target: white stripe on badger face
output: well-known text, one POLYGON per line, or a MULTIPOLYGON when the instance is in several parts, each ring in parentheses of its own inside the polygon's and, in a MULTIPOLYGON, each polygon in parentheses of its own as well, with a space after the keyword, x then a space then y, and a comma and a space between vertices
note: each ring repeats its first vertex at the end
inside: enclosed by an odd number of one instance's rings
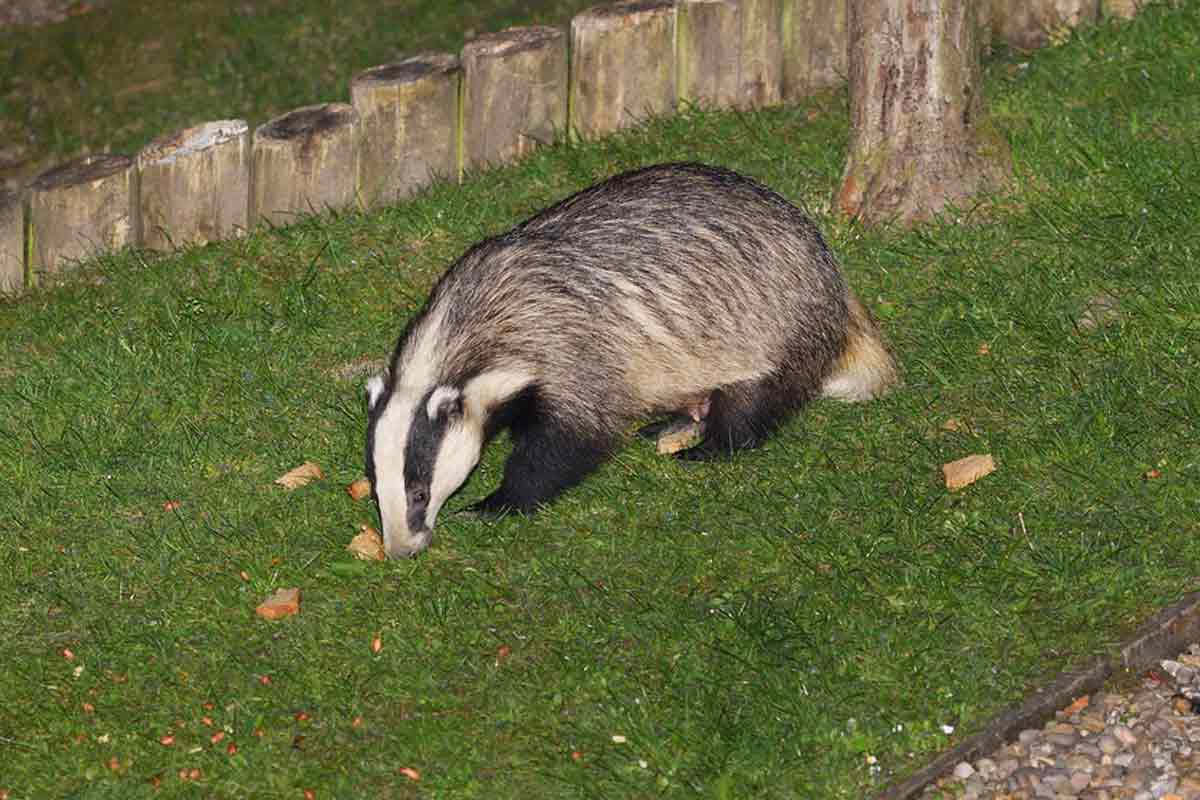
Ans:
POLYGON ((463 484, 479 461, 483 444, 483 429, 481 424, 464 417, 459 419, 448 428, 443 436, 433 470, 429 501, 425 517, 426 526, 432 531, 441 507, 463 484))
POLYGON ((426 406, 426 413, 430 421, 434 421, 445 409, 458 401, 461 397, 461 391, 454 387, 448 386, 440 386, 431 393, 426 406))
POLYGON ((462 400, 462 413, 446 430, 441 442, 434 468, 429 502, 425 519, 427 526, 432 529, 439 511, 448 498, 461 487, 479 461, 484 443, 484 433, 487 419, 499 406, 529 386, 533 380, 532 374, 517 370, 492 370, 479 375, 468 382, 461 392, 451 387, 440 387, 431 394, 427 410, 432 420, 443 403, 462 400))
POLYGON ((412 416, 419 404, 420 397, 398 386, 376 423, 374 453, 376 483, 375 488, 382 522, 384 547, 390 557, 396 558, 410 556, 426 547, 430 538, 428 532, 411 532, 407 523, 407 499, 404 481, 404 460, 412 416))

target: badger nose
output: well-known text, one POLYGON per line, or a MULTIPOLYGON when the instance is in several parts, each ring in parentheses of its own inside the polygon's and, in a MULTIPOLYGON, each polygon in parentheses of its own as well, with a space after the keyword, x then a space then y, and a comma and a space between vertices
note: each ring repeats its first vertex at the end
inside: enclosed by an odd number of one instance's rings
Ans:
POLYGON ((413 557, 427 548, 431 537, 430 531, 415 532, 405 541, 394 541, 389 543, 386 549, 390 559, 401 559, 413 557))

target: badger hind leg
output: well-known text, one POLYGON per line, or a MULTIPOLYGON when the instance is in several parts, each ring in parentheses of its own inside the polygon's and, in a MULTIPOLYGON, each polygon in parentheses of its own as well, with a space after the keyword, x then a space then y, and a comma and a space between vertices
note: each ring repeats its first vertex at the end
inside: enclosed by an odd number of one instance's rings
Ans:
POLYGON ((787 381, 776 374, 761 379, 736 383, 716 389, 711 395, 704 423, 704 438, 699 444, 675 453, 673 457, 690 461, 712 460, 729 456, 736 451, 758 447, 772 434, 787 417, 808 400, 810 392, 806 390, 801 376, 794 376, 798 380, 787 381))
POLYGON ((594 471, 613 450, 617 438, 583 433, 547 415, 531 414, 513 422, 511 429, 514 447, 506 463, 501 484, 494 492, 468 509, 486 515, 499 515, 510 512, 531 513, 540 505, 550 501, 594 471))
POLYGON ((882 395, 898 382, 898 372, 894 360, 885 343, 874 319, 857 298, 851 292, 847 299, 848 317, 846 342, 843 350, 821 388, 821 396, 846 402, 859 402, 873 399, 882 395))
POLYGON ((641 427, 636 432, 636 437, 647 440, 656 440, 663 436, 695 425, 697 421, 690 415, 680 414, 656 421, 641 427))

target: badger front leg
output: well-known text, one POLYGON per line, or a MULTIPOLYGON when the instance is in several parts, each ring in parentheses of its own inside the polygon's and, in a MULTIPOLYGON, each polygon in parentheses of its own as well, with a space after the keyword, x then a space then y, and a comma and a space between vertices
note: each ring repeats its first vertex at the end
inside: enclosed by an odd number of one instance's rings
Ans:
POLYGON ((597 467, 612 452, 614 441, 593 436, 589 437, 553 418, 540 415, 531 415, 512 424, 511 431, 514 447, 506 463, 502 482, 499 488, 487 497, 471 506, 469 510, 485 514, 501 514, 512 511, 530 513, 579 482, 597 467))

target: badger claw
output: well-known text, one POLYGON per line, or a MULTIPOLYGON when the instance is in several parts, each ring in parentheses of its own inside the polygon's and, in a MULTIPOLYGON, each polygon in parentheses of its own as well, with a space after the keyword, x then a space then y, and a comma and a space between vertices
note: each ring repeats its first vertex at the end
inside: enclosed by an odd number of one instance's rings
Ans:
POLYGON ((461 513, 487 520, 498 520, 519 510, 496 492, 490 495, 466 507, 461 513))

